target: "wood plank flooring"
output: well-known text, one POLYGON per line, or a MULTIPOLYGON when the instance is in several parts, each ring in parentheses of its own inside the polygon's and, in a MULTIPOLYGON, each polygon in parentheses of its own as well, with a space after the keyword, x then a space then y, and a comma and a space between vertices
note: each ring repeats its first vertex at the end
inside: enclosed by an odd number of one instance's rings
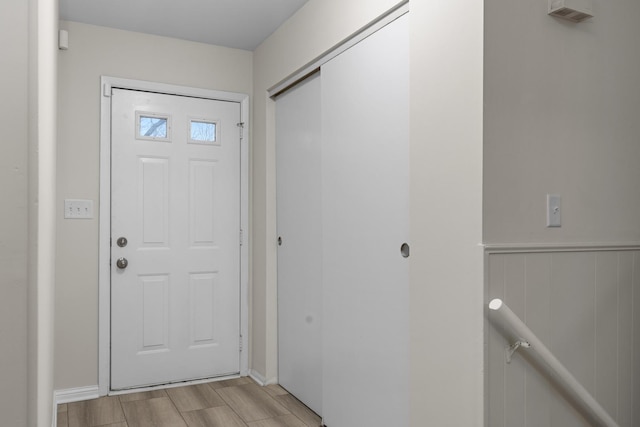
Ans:
POLYGON ((92 400, 59 405, 57 416, 57 427, 320 427, 322 419, 285 390, 277 385, 261 387, 248 377, 236 379, 146 392, 104 397, 92 400))

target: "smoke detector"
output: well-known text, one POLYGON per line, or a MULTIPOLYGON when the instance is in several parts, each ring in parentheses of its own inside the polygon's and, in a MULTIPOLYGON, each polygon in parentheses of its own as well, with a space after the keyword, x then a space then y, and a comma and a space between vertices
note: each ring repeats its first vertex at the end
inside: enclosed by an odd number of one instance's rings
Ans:
POLYGON ((575 22, 581 22, 594 16, 591 0, 549 0, 549 15, 569 20, 575 22))

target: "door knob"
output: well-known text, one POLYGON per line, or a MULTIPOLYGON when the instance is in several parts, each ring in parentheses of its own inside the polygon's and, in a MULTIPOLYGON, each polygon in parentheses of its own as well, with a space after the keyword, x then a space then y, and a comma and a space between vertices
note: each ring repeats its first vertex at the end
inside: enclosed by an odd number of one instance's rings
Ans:
POLYGON ((119 247, 123 247, 127 246, 128 242, 126 238, 125 237, 121 237, 117 239, 117 244, 119 247))
POLYGON ((116 263, 117 267, 121 269, 125 269, 128 265, 128 261, 126 258, 122 257, 118 259, 116 263))

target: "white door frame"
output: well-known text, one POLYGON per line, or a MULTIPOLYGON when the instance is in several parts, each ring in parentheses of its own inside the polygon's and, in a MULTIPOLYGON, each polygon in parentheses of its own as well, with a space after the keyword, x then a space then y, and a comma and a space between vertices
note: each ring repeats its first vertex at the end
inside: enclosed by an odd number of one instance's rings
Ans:
POLYGON ((237 102, 241 103, 241 120, 244 124, 242 135, 240 158, 241 164, 241 215, 240 222, 243 233, 241 251, 240 292, 240 329, 241 335, 240 374, 244 376, 248 374, 248 282, 249 243, 248 214, 249 197, 248 193, 249 163, 248 159, 249 121, 249 96, 245 94, 210 90, 143 81, 102 76, 101 82, 100 160, 99 257, 99 271, 98 376, 98 386, 100 397, 110 393, 110 326, 111 322, 110 285, 111 191, 111 87, 127 89, 237 102))

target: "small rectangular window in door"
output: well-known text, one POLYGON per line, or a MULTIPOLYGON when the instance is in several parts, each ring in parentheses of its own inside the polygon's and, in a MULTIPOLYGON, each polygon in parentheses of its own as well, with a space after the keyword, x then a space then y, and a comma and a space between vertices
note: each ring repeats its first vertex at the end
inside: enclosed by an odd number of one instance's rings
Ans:
POLYGON ((141 112, 136 112, 136 139, 152 140, 159 141, 170 141, 171 135, 171 119, 170 115, 165 115, 153 113, 141 112))
POLYGON ((202 119, 191 119, 189 129, 189 143, 197 144, 220 145, 218 135, 219 127, 217 121, 202 119))

